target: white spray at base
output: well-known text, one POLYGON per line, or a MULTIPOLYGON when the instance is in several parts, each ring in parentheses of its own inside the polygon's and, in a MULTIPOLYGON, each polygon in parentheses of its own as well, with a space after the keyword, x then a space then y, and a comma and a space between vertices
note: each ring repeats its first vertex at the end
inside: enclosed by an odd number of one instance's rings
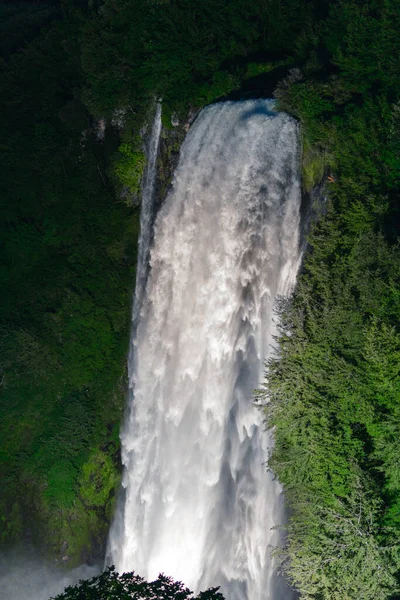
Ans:
POLYGON ((77 584, 80 579, 88 579, 98 575, 101 571, 100 565, 82 565, 76 568, 67 570, 54 564, 40 556, 34 549, 25 546, 24 548, 18 547, 4 554, 0 553, 0 600, 47 600, 63 592, 65 587, 77 584))
POLYGON ((129 368, 131 399, 122 435, 124 501, 120 503, 109 537, 108 559, 120 572, 134 570, 149 580, 163 572, 185 582, 192 589, 221 585, 227 600, 277 600, 273 587, 274 565, 269 552, 278 541, 278 533, 271 529, 283 520, 281 486, 264 467, 272 437, 263 430, 260 413, 253 405, 252 394, 263 378, 263 363, 271 351, 275 329, 273 307, 276 296, 291 293, 299 266, 300 189, 298 125, 291 117, 274 111, 272 100, 252 100, 211 105, 200 113, 183 144, 171 191, 157 217, 150 257, 151 268, 133 340, 129 368))

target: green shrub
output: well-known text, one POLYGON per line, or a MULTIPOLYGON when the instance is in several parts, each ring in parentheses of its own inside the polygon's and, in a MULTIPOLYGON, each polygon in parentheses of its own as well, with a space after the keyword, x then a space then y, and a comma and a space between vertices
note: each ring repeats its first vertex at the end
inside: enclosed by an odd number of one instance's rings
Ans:
POLYGON ((129 189, 130 192, 135 195, 139 193, 141 181, 145 165, 145 154, 141 151, 133 151, 130 145, 124 142, 119 148, 120 155, 116 162, 114 169, 118 182, 124 187, 129 189))

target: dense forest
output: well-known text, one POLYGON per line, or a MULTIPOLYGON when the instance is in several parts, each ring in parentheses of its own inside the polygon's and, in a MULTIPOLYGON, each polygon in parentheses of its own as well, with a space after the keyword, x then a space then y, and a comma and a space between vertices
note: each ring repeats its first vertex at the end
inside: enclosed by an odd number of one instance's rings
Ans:
POLYGON ((269 464, 284 486, 290 514, 285 547, 279 551, 285 573, 303 598, 385 600, 400 598, 400 250, 399 246, 400 126, 400 7, 397 0, 160 0, 68 0, 28 3, 2 1, 0 46, 1 258, 2 301, 0 311, 0 544, 5 547, 27 539, 48 555, 72 564, 101 555, 120 477, 118 432, 125 398, 125 362, 129 333, 139 219, 138 194, 145 161, 143 145, 155 98, 162 98, 164 137, 173 125, 215 99, 275 95, 279 107, 298 118, 302 126, 304 199, 322 184, 327 201, 311 228, 307 253, 294 298, 278 302, 281 326, 276 358, 266 365, 266 382, 256 397, 277 440, 269 464))

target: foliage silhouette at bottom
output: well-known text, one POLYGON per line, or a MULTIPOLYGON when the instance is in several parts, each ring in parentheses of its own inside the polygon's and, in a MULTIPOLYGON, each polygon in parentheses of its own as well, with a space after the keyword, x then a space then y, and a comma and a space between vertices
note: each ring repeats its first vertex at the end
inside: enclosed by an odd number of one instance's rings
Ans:
POLYGON ((218 591, 218 587, 209 589, 195 596, 181 581, 175 581, 170 577, 160 574, 156 580, 148 582, 134 572, 124 573, 120 575, 116 572, 114 567, 110 567, 100 575, 88 580, 81 580, 77 585, 67 587, 62 594, 56 596, 54 600, 224 600, 224 596, 218 591))

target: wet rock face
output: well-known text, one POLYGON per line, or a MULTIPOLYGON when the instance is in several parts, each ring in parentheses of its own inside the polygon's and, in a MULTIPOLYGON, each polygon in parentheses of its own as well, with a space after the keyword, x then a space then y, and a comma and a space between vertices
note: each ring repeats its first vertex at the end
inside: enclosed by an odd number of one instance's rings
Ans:
POLYGON ((187 132, 186 123, 178 123, 173 129, 169 129, 163 126, 161 135, 158 161, 157 168, 156 195, 156 210, 158 211, 171 185, 174 172, 178 163, 180 148, 187 132))
POLYGON ((166 196, 171 186, 174 173, 178 163, 179 158, 180 148, 192 124, 199 113, 199 109, 190 109, 187 115, 182 116, 175 113, 171 116, 170 126, 163 125, 161 135, 159 153, 157 164, 156 199, 156 212, 158 211, 166 196))

